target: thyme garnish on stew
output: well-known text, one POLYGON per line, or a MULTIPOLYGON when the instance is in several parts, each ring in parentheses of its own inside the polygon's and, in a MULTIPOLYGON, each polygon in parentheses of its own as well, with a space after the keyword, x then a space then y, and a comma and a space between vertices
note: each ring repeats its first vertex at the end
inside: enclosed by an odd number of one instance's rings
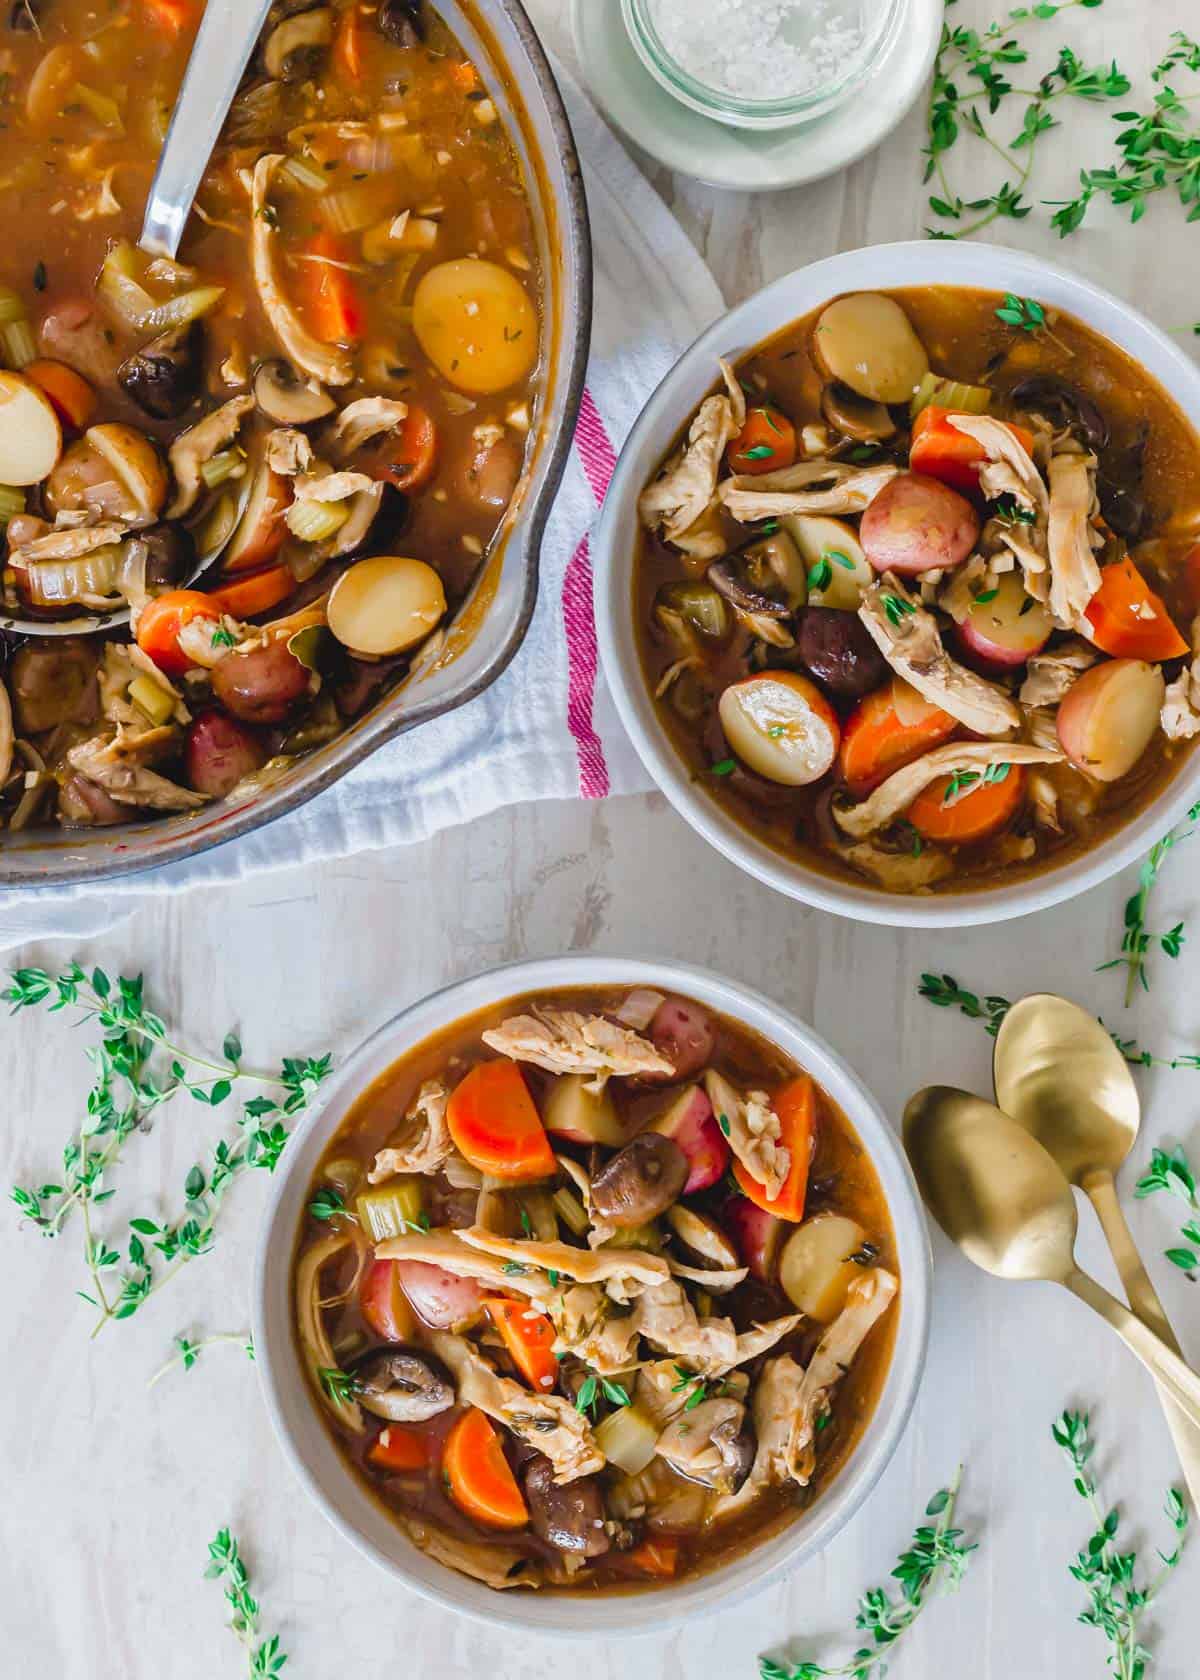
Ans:
POLYGON ((260 1606, 251 1593, 248 1571, 241 1557, 237 1541, 225 1527, 208 1546, 209 1562, 204 1578, 221 1581, 231 1613, 230 1627, 246 1650, 248 1680, 276 1680, 289 1658, 281 1649, 278 1634, 260 1640, 260 1606))
POLYGON ((855 1626, 869 1637, 870 1643, 862 1645, 844 1665, 830 1669, 812 1661, 791 1665, 763 1657, 759 1664, 761 1680, 831 1680, 835 1677, 864 1680, 884 1674, 896 1647, 934 1596, 955 1590, 961 1581, 977 1543, 964 1543, 964 1530, 951 1526, 962 1477, 961 1467, 948 1487, 933 1496, 924 1515, 934 1520, 915 1529, 909 1548, 899 1558, 891 1577, 901 1585, 895 1596, 886 1586, 869 1589, 860 1600, 855 1626))
POLYGON ((1105 1513, 1089 1466, 1093 1451, 1088 1414, 1065 1411, 1052 1427, 1053 1438, 1072 1464, 1075 1491, 1087 1506, 1095 1522, 1094 1532, 1069 1568, 1070 1575, 1087 1589, 1087 1603, 1078 1620, 1102 1632, 1109 1644, 1108 1666, 1115 1680, 1142 1680, 1152 1656, 1138 1636, 1141 1620, 1180 1561, 1186 1544, 1189 1518, 1182 1496, 1176 1489, 1169 1489, 1164 1509, 1177 1539, 1173 1552, 1157 1552, 1162 1567, 1153 1577, 1139 1585, 1137 1551, 1119 1551, 1116 1541, 1121 1517, 1116 1507, 1105 1513))
POLYGON ((284 1122, 302 1111, 330 1070, 331 1057, 285 1059, 278 1075, 268 1076, 242 1067, 242 1043, 232 1031, 224 1039, 221 1061, 187 1051, 170 1037, 165 1023, 146 1003, 142 977, 117 977, 71 964, 55 978, 37 967, 16 970, 2 996, 16 1013, 46 1004, 51 1012, 77 1010, 76 1024, 96 1022, 102 1035, 86 1052, 96 1072, 83 1121, 63 1150, 61 1181, 15 1187, 10 1194, 23 1219, 49 1237, 58 1237, 76 1210, 82 1226, 84 1259, 92 1287, 79 1295, 98 1312, 93 1335, 111 1321, 130 1317, 186 1264, 212 1248, 215 1222, 232 1181, 251 1169, 273 1172, 290 1134, 284 1122), (110 1180, 131 1134, 145 1129, 157 1110, 183 1091, 205 1107, 220 1108, 243 1081, 267 1089, 244 1102, 235 1137, 217 1142, 207 1163, 193 1165, 184 1179, 182 1216, 165 1223, 142 1216, 131 1218, 124 1255, 95 1230, 93 1212, 116 1194, 110 1180))

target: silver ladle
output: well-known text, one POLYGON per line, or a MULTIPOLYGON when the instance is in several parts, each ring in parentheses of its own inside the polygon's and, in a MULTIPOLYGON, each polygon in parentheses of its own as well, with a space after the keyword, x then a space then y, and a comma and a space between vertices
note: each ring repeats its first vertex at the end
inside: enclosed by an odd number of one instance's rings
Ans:
POLYGON ((155 256, 175 258, 199 186, 273 0, 208 0, 150 191, 140 243, 142 249, 155 256))

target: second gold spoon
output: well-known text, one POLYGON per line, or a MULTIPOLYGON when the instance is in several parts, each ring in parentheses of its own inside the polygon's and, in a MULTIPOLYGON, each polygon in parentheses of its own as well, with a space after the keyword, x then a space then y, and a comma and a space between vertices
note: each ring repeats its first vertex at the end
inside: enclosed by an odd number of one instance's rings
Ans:
POLYGON ((1074 1254, 1078 1214, 1072 1188, 1054 1159, 1030 1133, 995 1106, 964 1091, 938 1085, 917 1093, 905 1108, 904 1141, 919 1187, 930 1211, 946 1233, 976 1265, 1001 1278, 1060 1283, 1105 1319, 1193 1423, 1200 1427, 1200 1378, 1133 1313, 1078 1267, 1074 1254))
MULTIPOLYGON (((1182 1351, 1134 1241, 1117 1196, 1115 1175, 1136 1142, 1140 1125, 1140 1100, 1129 1066, 1097 1018, 1067 999, 1050 994, 1034 994, 1013 1005, 1001 1027, 994 1050, 994 1079, 998 1106, 1030 1132, 1050 1152, 1064 1173, 1092 1201, 1133 1311, 1175 1353, 1182 1351)), ((1164 1408, 1194 1504, 1200 1500, 1200 1432, 1164 1393, 1164 1408)))

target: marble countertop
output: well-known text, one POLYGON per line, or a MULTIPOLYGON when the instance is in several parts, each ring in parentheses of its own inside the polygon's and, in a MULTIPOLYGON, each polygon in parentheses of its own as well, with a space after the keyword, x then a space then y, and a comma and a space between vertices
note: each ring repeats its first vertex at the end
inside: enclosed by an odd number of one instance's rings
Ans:
MULTIPOLYGON (((0 1628, 11 1669, 71 1680, 207 1680, 245 1672, 216 1586, 202 1580, 208 1538, 226 1522, 240 1534, 269 1627, 280 1630, 294 1680, 374 1673, 507 1680, 613 1680, 631 1668, 671 1680, 709 1674, 753 1679, 757 1654, 797 1639, 805 1655, 843 1661, 858 1594, 885 1577, 932 1492, 966 1464, 960 1517, 981 1545, 961 1592, 923 1616, 894 1672, 1031 1680, 1104 1674, 1104 1641, 1075 1622, 1082 1594, 1066 1570, 1088 1527, 1049 1428, 1064 1406, 1091 1408, 1101 1444, 1097 1462, 1107 1491, 1124 1505, 1129 1539, 1166 1544, 1161 1495, 1174 1474, 1170 1442, 1149 1381, 1100 1325, 1058 1291, 984 1280, 935 1237, 936 1289, 929 1367, 912 1423, 876 1494, 822 1557, 781 1585, 712 1617, 631 1644, 515 1639, 451 1616, 400 1590, 342 1545, 291 1478, 271 1435, 249 1363, 226 1347, 146 1390, 176 1332, 243 1328, 263 1182, 237 1186, 218 1245, 148 1310, 89 1344, 76 1237, 51 1246, 4 1220, 0 1331, 11 1354, 0 1408, 1 1520, 0 1628)), ((1119 948, 1128 877, 1032 921, 931 935, 850 924, 786 902, 732 871, 654 795, 597 805, 545 804, 509 810, 416 847, 155 903, 93 947, 29 947, 22 961, 101 960, 111 971, 144 972, 162 1011, 198 1045, 217 1044, 233 1024, 259 1064, 293 1051, 345 1050, 406 1003, 447 980, 513 957, 576 950, 671 955, 714 967, 765 990, 811 1021, 865 1076, 891 1115, 930 1078, 987 1089, 990 1042, 979 1025, 934 1010, 915 993, 922 970, 949 971, 981 993, 1064 990, 1156 1049, 1195 1048, 1194 954, 1156 962, 1154 990, 1125 1013, 1118 977, 1093 971, 1119 948)), ((917 162, 923 131, 918 111, 890 143, 839 178, 770 199, 722 195, 646 167, 710 262, 730 302, 791 267, 839 248, 918 235, 927 218, 917 162)), ((1058 257, 1131 298, 1164 325, 1194 320, 1196 232, 1164 201, 1136 233, 1108 212, 1062 247, 1038 218, 1003 225, 1011 243, 1058 257)), ((88 1082, 81 1037, 43 1017, 0 1025, 8 1084, 2 1156, 4 1182, 47 1177, 88 1082)), ((1193 0, 1113 0, 1054 26, 1101 61, 1114 55, 1141 77, 1194 11, 1193 0)), ((220 1129, 217 1116, 188 1103, 131 1144, 121 1183, 153 1209, 220 1129)), ((1132 1220, 1186 1347, 1200 1357, 1193 1289, 1158 1257, 1176 1230, 1166 1206, 1131 1203, 1132 1220)), ((1149 1142, 1195 1139, 1200 1077, 1173 1072, 1140 1075, 1149 1142)), ((1047 156, 1039 197, 1068 195, 1080 162, 1104 155, 1106 117, 1074 105, 1047 156)), ((1151 1625, 1162 1680, 1194 1672, 1189 1563, 1151 1625)), ((1156 911, 1165 926, 1197 908, 1193 853, 1167 866, 1156 911)), ((529 0, 536 23, 568 58, 564 0, 529 0)), ((1086 1218, 1081 1253, 1104 1280, 1113 1275, 1086 1218)), ((991 6, 960 0, 955 21, 987 21, 991 6)))

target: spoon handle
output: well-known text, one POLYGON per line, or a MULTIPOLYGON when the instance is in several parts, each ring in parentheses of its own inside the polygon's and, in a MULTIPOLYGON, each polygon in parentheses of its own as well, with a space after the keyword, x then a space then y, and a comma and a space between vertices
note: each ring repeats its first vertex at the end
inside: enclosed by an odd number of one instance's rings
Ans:
POLYGON ((148 199, 140 245, 149 254, 175 257, 203 175, 271 4, 271 0, 208 0, 148 199))
MULTIPOLYGON (((1180 1354, 1180 1346, 1137 1248, 1118 1198, 1112 1173, 1104 1172, 1087 1176, 1082 1185, 1096 1212, 1133 1311, 1172 1352, 1180 1354)), ((1194 1506, 1200 1507, 1200 1429, 1188 1419, 1167 1393, 1160 1389, 1160 1398, 1194 1506)))
POLYGON ((1133 1313, 1088 1275, 1076 1268, 1062 1279, 1063 1284, 1077 1297, 1101 1316, 1141 1361, 1189 1420, 1200 1429, 1200 1378, 1133 1313))

